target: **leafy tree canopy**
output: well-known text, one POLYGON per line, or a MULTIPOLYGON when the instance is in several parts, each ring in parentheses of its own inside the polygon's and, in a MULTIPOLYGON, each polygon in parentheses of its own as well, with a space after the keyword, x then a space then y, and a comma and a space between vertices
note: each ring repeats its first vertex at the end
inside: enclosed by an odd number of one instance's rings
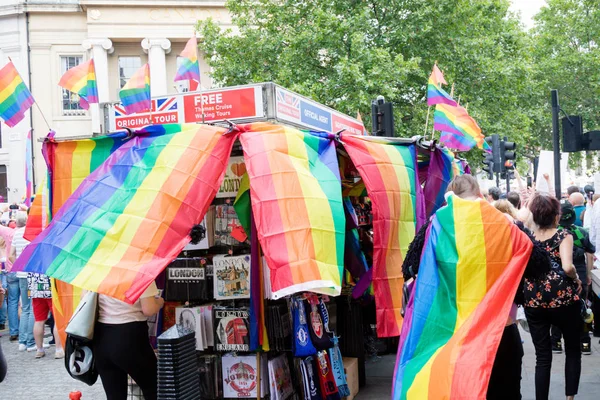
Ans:
MULTIPOLYGON (((595 0, 549 0, 549 7, 539 14, 535 31, 528 33, 509 9, 509 0, 310 0, 231 0, 226 4, 232 16, 233 28, 224 30, 211 20, 199 21, 198 28, 204 39, 200 49, 212 56, 209 62, 214 80, 221 85, 235 85, 266 81, 272 81, 350 115, 355 115, 358 110, 366 117, 370 114, 370 103, 379 94, 394 103, 397 135, 401 136, 424 135, 426 115, 426 83, 433 64, 437 61, 448 82, 456 84, 454 94, 478 122, 486 135, 499 134, 517 142, 521 155, 525 147, 532 155, 540 143, 548 138, 551 121, 548 100, 550 86, 559 88, 564 107, 573 105, 573 112, 582 107, 598 110, 599 75, 597 40, 600 24, 598 9, 595 0), (594 75, 596 96, 569 103, 569 93, 580 94, 589 88, 594 75), (563 72, 565 60, 583 79, 572 87, 573 76, 563 72), (597 21, 587 30, 581 23, 583 17, 588 22, 597 21), (588 15, 571 12, 574 3, 588 15)), ((469 157, 480 160, 479 151, 472 151, 469 157)), ((427 134, 431 135, 431 120, 427 134)))

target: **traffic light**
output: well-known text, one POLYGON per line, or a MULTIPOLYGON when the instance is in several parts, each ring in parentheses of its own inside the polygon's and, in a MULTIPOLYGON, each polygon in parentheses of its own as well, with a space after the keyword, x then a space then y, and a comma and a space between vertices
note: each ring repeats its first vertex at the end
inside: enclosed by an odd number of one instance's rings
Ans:
POLYGON ((494 169, 493 157, 491 153, 485 152, 484 151, 483 157, 483 161, 482 161, 484 165, 482 169, 487 173, 487 176, 489 180, 493 180, 494 176, 493 175, 493 167, 494 169))
POLYGON ((500 142, 501 152, 500 150, 501 157, 502 171, 509 171, 515 169, 516 147, 516 143, 507 141, 507 137, 504 137, 504 140, 500 142))
POLYGON ((563 117, 562 121, 563 135, 563 152, 576 152, 584 150, 585 146, 582 142, 583 140, 583 130, 582 117, 580 116, 572 115, 567 117, 563 117))
POLYGON ((394 129, 394 119, 392 103, 386 102, 384 96, 378 96, 376 101, 372 101, 372 131, 375 136, 382 136, 393 137, 395 136, 394 129))
POLYGON ((503 172, 502 171, 501 159, 500 152, 500 142, 499 135, 495 134, 490 137, 486 137, 485 139, 490 145, 492 151, 491 153, 493 164, 492 172, 497 173, 503 172))

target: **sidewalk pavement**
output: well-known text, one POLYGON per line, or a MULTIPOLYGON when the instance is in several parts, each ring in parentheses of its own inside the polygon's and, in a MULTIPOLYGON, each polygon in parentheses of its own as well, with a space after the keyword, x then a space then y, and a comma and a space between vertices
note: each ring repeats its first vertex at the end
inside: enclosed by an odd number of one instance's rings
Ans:
MULTIPOLYGON (((396 355, 387 355, 374 360, 367 360, 366 372, 367 376, 367 384, 360 391, 355 400, 377 400, 390 399, 393 372, 396 355)), ((599 338, 592 337, 592 355, 582 355, 582 371, 579 389, 579 393, 574 399, 579 400, 596 400, 600 398, 600 349, 599 338)), ((534 383, 535 367, 535 354, 530 334, 520 329, 521 336, 524 341, 524 347, 525 355, 523 359, 523 368, 521 390, 523 400, 535 400, 535 387, 534 383)), ((550 400, 564 400, 564 366, 565 358, 564 354, 553 354, 550 400)))
MULTIPOLYGON (((47 350, 47 356, 41 359, 35 359, 35 352, 19 352, 17 343, 9 343, 8 332, 3 330, 0 342, 8 362, 8 373, 4 382, 0 383, 0 399, 22 400, 66 400, 70 391, 77 390, 82 391, 82 400, 105 399, 100 380, 91 387, 72 379, 64 369, 64 359, 54 359, 54 346, 47 350)), ((359 393, 355 400, 386 400, 390 398, 391 388, 395 359, 395 355, 387 355, 374 360, 367 360, 367 384, 359 393)), ((579 394, 575 400, 595 400, 599 398, 600 388, 600 347, 598 338, 592 338, 593 355, 582 356, 582 373, 579 394)), ((530 335, 522 330, 521 335, 524 340, 525 356, 523 362, 522 390, 523 400, 534 400, 534 379, 535 357, 530 335)), ((555 354, 552 367, 551 400, 564 400, 564 354, 555 354)))

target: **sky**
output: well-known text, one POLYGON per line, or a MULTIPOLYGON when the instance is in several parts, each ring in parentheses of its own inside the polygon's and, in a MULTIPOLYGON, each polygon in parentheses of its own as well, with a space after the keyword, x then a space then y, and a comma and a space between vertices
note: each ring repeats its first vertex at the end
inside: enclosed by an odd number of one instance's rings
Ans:
POLYGON ((540 8, 546 4, 546 0, 511 0, 512 5, 511 10, 520 12, 521 16, 521 20, 528 29, 532 27, 534 23, 533 16, 538 12, 540 8))

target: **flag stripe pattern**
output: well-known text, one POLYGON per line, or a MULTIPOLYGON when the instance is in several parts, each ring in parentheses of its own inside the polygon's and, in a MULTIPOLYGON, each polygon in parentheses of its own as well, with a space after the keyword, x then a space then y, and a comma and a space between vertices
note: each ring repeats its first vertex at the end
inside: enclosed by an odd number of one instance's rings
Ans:
POLYGON ((434 216, 428 230, 415 287, 407 311, 400 342, 393 384, 393 399, 484 399, 486 392, 497 348, 518 286, 533 246, 528 237, 491 205, 482 201, 468 201, 450 195, 447 207, 441 208, 434 216))
POLYGON ((90 60, 68 70, 61 78, 58 85, 68 90, 78 94, 80 98, 80 104, 83 109, 89 109, 89 104, 99 102, 98 97, 97 85, 95 72, 95 68, 93 59, 90 60))
POLYGON ((364 181, 373 209, 373 282, 376 302, 377 332, 379 337, 391 337, 399 335, 402 324, 401 314, 403 278, 401 268, 403 260, 409 245, 415 235, 415 230, 423 221, 425 209, 419 192, 421 188, 418 180, 415 149, 414 145, 400 144, 389 139, 378 137, 368 137, 342 134, 342 141, 345 148, 364 181))
POLYGON ((434 65, 432 72, 428 80, 427 89, 427 102, 428 106, 439 104, 445 104, 455 106, 457 105, 456 101, 443 89, 441 85, 446 83, 442 73, 436 65, 434 65))
POLYGON ((145 64, 137 70, 134 74, 120 91, 119 94, 122 104, 128 114, 136 113, 151 110, 151 104, 150 79, 149 68, 149 64, 145 64))
POLYGON ((224 129, 208 126, 170 124, 152 126, 137 132, 135 136, 110 155, 104 163, 85 179, 54 217, 49 227, 40 234, 17 261, 16 269, 42 273, 79 287, 111 296, 130 303, 135 302, 147 287, 188 242, 191 228, 202 220, 223 179, 229 156, 236 134, 225 134, 224 129))
POLYGON ((257 232, 270 272, 273 297, 278 298, 298 292, 309 291, 334 295, 340 295, 344 255, 345 228, 344 211, 341 194, 339 169, 333 135, 306 131, 263 123, 247 125, 240 136, 250 183, 250 194, 257 232))
POLYGON ((200 82, 200 73, 197 52, 197 41, 195 36, 190 38, 177 60, 177 72, 174 81, 191 80, 198 82, 200 82))
POLYGON ((0 118, 10 127, 16 126, 25 116, 25 112, 32 106, 35 101, 32 95, 19 74, 11 60, 0 71, 0 118))

